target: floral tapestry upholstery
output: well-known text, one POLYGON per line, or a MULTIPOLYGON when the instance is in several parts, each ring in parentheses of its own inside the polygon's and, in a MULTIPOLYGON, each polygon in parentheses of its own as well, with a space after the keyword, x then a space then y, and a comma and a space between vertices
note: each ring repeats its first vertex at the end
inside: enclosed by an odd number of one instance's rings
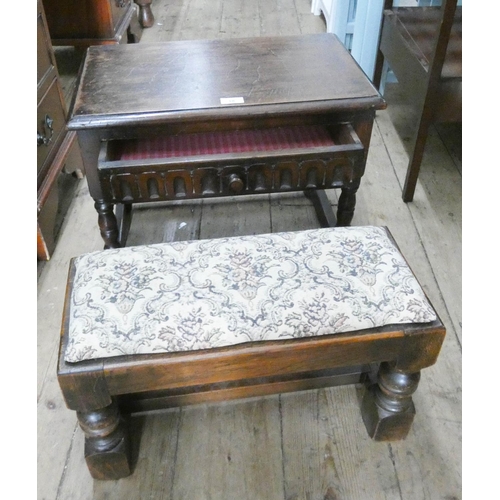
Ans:
POLYGON ((166 243, 100 251, 75 258, 76 271, 70 298, 69 340, 65 354, 67 362, 121 355, 189 351, 267 340, 293 339, 345 332, 392 324, 432 322, 436 315, 404 259, 389 238, 385 229, 378 227, 344 227, 184 242, 166 243))

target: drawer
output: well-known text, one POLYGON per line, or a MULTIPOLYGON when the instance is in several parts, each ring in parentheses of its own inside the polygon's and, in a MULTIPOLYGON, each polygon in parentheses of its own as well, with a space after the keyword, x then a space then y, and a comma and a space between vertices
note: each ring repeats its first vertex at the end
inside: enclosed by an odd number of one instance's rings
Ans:
POLYGON ((52 75, 50 75, 51 71, 55 77, 55 72, 50 50, 51 50, 50 41, 47 34, 41 12, 39 12, 37 19, 37 82, 39 86, 52 75))
POLYGON ((112 202, 142 202, 186 198, 225 196, 341 187, 362 178, 364 164, 364 148, 351 125, 347 123, 331 125, 311 125, 198 133, 178 135, 161 135, 147 139, 102 141, 98 166, 102 188, 112 202))
POLYGON ((54 80, 37 107, 37 172, 43 171, 45 162, 65 125, 65 117, 63 105, 56 80, 54 80))

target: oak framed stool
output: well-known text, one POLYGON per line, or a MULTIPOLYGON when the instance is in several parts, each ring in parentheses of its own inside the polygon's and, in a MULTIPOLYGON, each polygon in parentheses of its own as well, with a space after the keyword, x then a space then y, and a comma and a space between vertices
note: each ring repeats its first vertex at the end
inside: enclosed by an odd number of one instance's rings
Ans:
POLYGON ((67 407, 75 411, 85 435, 85 456, 91 475, 97 479, 117 479, 131 474, 126 417, 131 413, 188 404, 250 397, 345 384, 366 383, 360 411, 368 432, 374 440, 394 440, 406 438, 416 412, 411 398, 418 385, 421 370, 436 363, 446 330, 386 228, 369 226, 313 229, 305 231, 168 243, 103 250, 80 256, 71 261, 65 304, 58 367, 58 379, 67 407))

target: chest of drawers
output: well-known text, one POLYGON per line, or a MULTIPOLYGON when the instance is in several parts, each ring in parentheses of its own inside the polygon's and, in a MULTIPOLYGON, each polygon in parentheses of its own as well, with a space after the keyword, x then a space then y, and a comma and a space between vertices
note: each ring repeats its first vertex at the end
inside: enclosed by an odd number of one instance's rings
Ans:
POLYGON ((59 80, 55 57, 51 43, 42 2, 38 0, 37 5, 37 259, 42 260, 49 260, 55 246, 56 226, 56 216, 61 210, 61 197, 59 191, 60 178, 70 171, 81 172, 83 168, 75 134, 66 130, 66 110, 64 98, 59 80), (70 168, 67 163, 72 163, 70 168))
POLYGON ((62 46, 66 45, 71 46, 77 45, 84 46, 133 42, 140 41, 141 28, 139 24, 136 7, 132 0, 43 0, 44 7, 50 34, 52 40, 52 44, 62 46))

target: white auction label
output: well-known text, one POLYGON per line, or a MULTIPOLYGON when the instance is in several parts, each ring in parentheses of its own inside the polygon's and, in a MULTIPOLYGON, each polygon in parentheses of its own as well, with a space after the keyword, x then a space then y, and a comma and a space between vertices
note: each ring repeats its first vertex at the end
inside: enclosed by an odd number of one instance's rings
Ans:
POLYGON ((243 104, 244 102, 244 98, 242 97, 231 97, 229 98, 220 98, 220 102, 222 105, 231 104, 243 104))

